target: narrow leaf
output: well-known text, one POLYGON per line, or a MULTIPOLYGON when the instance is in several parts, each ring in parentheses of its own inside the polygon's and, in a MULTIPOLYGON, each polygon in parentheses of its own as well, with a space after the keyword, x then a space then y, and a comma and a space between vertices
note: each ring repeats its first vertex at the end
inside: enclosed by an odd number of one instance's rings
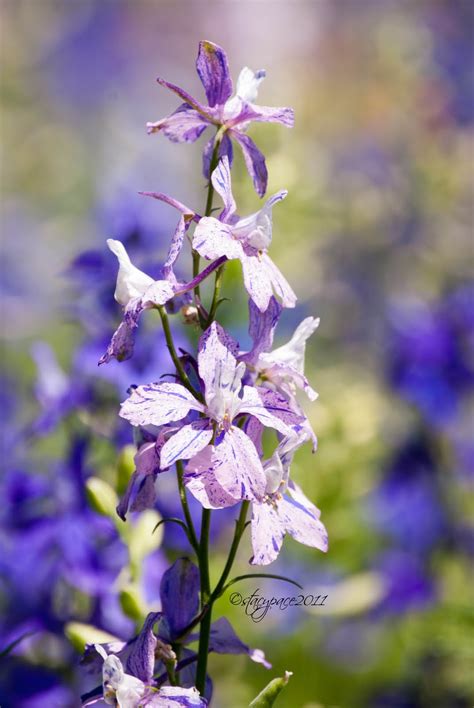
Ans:
POLYGON ((21 635, 16 639, 6 646, 4 649, 0 650, 0 658, 7 656, 14 648, 26 638, 34 635, 37 631, 27 631, 21 635))
POLYGON ((281 580, 289 583, 294 585, 302 590, 303 588, 299 583, 295 581, 284 576, 272 574, 266 574, 257 573, 253 574, 247 574, 235 577, 227 583, 222 592, 224 592, 232 585, 242 580, 254 578, 267 578, 281 580))

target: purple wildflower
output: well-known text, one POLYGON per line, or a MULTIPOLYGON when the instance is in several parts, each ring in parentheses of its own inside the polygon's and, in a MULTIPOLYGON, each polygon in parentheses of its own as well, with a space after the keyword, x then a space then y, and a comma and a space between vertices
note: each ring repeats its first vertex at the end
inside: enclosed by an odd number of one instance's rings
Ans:
POLYGON ((271 351, 274 330, 281 313, 282 309, 273 296, 266 311, 262 314, 251 299, 249 303, 249 333, 253 341, 253 346, 250 352, 240 357, 248 363, 266 383, 272 385, 290 400, 295 400, 296 389, 302 389, 311 401, 316 400, 318 394, 313 390, 304 374, 304 362, 306 342, 319 325, 319 318, 307 317, 300 323, 287 343, 271 351))
MULTIPOLYGON (((161 132, 173 142, 195 142, 209 126, 216 126, 221 132, 219 148, 219 157, 226 156, 231 164, 233 153, 231 138, 240 145, 248 171, 253 181, 255 189, 261 198, 265 193, 267 185, 267 170, 264 156, 245 132, 252 121, 279 123, 287 127, 292 127, 294 123, 294 112, 289 108, 259 106, 255 104, 259 85, 265 77, 265 71, 261 70, 255 72, 246 67, 241 72, 238 79, 235 94, 232 95, 233 85, 228 66, 227 56, 222 48, 210 41, 200 41, 196 67, 206 93, 208 105, 204 105, 179 87, 160 78, 156 81, 178 95, 184 101, 171 115, 159 121, 147 123, 147 129, 149 133, 161 132)), ((204 149, 203 162, 204 176, 209 177, 211 157, 216 140, 213 136, 204 149)))
POLYGON ((326 552, 328 548, 327 532, 320 520, 320 511, 306 497, 298 486, 289 479, 289 468, 296 450, 310 437, 305 432, 283 439, 271 459, 263 464, 266 478, 265 498, 259 503, 253 502, 252 509, 251 536, 254 555, 251 564, 266 565, 275 560, 279 554, 285 533, 289 533, 296 541, 326 552))
POLYGON ((269 256, 268 251, 272 237, 272 207, 287 196, 285 189, 271 196, 259 211, 245 218, 238 217, 235 212, 236 206, 231 189, 231 178, 228 158, 224 156, 212 174, 212 184, 223 200, 224 208, 218 219, 211 216, 201 218, 193 234, 193 248, 206 259, 214 259, 224 256, 229 260, 236 259, 241 261, 245 287, 250 297, 261 312, 265 312, 269 306, 273 291, 280 298, 284 307, 294 307, 297 298, 289 284, 269 256))
POLYGON ((257 419, 261 424, 275 429, 285 435, 291 434, 292 427, 303 420, 291 410, 285 400, 276 394, 263 400, 257 387, 241 386, 246 364, 237 364, 238 345, 215 321, 199 340, 198 363, 199 373, 204 389, 204 403, 199 401, 179 383, 162 383, 139 386, 122 405, 120 415, 136 426, 161 426, 186 418, 191 411, 198 411, 202 417, 186 424, 166 442, 161 450, 160 467, 165 468, 182 459, 190 459, 186 471, 186 482, 190 490, 203 505, 209 508, 220 508, 232 505, 243 499, 262 499, 265 489, 265 474, 256 448, 250 437, 233 422, 238 415, 247 414, 257 419))

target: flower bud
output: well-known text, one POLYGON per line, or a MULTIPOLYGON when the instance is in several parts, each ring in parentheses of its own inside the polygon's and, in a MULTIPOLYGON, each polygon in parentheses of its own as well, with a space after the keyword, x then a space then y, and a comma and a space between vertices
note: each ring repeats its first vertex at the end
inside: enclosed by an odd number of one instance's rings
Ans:
POLYGON ((186 304, 181 308, 181 312, 183 316, 184 322, 186 324, 199 324, 198 309, 193 305, 186 304))

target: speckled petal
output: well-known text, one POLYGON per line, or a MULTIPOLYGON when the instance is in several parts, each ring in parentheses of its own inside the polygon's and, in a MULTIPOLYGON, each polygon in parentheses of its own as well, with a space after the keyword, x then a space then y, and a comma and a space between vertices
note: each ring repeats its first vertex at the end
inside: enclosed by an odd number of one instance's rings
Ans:
POLYGON ((213 260, 223 256, 229 259, 235 259, 243 257, 243 248, 241 243, 232 236, 231 228, 214 217, 203 217, 196 227, 193 237, 193 248, 203 257, 209 260, 213 260))
POLYGON ((200 41, 199 48, 196 64, 197 71, 205 90, 208 102, 211 107, 223 104, 231 96, 233 89, 233 85, 229 70, 227 57, 225 51, 219 46, 209 41, 200 41))
POLYGON ((242 402, 240 406, 240 412, 250 414, 256 418, 264 425, 275 429, 285 435, 291 435, 293 423, 295 416, 284 399, 276 393, 275 397, 264 400, 257 389, 249 386, 244 386, 243 391, 242 402), (288 423, 283 420, 285 417, 292 421, 288 423))
POLYGON ((298 500, 285 497, 278 503, 278 513, 288 533, 298 542, 320 550, 326 552, 328 548, 328 538, 326 530, 319 518, 319 509, 316 515, 312 510, 313 506, 301 492, 298 500), (301 496, 308 503, 303 505, 301 496))
POLYGON ((229 131, 234 139, 237 141, 241 148, 247 169, 253 181, 254 187, 258 195, 262 198, 266 191, 268 178, 268 174, 264 156, 248 135, 238 130, 233 129, 229 131))
POLYGON ((185 426, 174 435, 166 442, 161 451, 161 466, 165 468, 170 466, 179 460, 187 460, 191 458, 208 445, 212 438, 213 432, 209 427, 207 421, 197 421, 185 426))
POLYGON ((198 362, 199 374, 205 385, 206 402, 208 402, 219 393, 223 386, 228 388, 234 382, 237 364, 236 357, 239 348, 235 341, 217 322, 213 322, 211 326, 204 332, 199 341, 198 350, 198 362))
POLYGON ((277 557, 281 548, 284 536, 285 530, 276 508, 272 504, 266 503, 252 505, 251 537, 253 552, 253 556, 250 562, 255 565, 266 565, 274 561, 277 557))
POLYGON ((294 292, 288 282, 269 256, 265 253, 264 253, 261 260, 263 268, 266 270, 267 276, 271 283, 276 295, 280 298, 284 307, 291 308, 295 307, 297 298, 294 292))
POLYGON ((182 104, 178 109, 168 116, 156 122, 147 122, 146 127, 148 134, 162 132, 167 138, 173 142, 182 143, 182 142, 191 143, 195 142, 210 124, 208 120, 203 115, 193 108, 186 104, 182 104))
POLYGON ((160 383, 140 386, 134 390, 128 399, 121 405, 120 416, 136 426, 156 425, 158 426, 184 418, 190 410, 202 411, 203 407, 186 388, 176 383, 160 383))
POLYGON ((224 208, 220 215, 220 220, 224 222, 235 212, 236 208, 235 200, 232 193, 230 167, 228 158, 225 155, 219 162, 212 174, 212 184, 215 190, 221 197, 224 203, 224 208))
POLYGON ((264 470, 256 449, 250 438, 242 430, 232 425, 228 432, 224 434, 221 440, 214 448, 214 455, 216 462, 214 472, 217 480, 224 490, 237 499, 260 500, 265 493, 266 481, 264 470))
POLYGON ((261 312, 265 312, 268 308, 272 294, 272 283, 269 277, 267 269, 262 267, 261 255, 252 252, 253 248, 251 252, 246 252, 241 259, 243 271, 244 285, 250 297, 261 312))
POLYGON ((219 463, 214 454, 214 446, 208 446, 190 460, 186 467, 184 480, 188 489, 203 507, 211 509, 225 508, 237 504, 241 499, 235 498, 226 491, 220 484, 215 475, 215 466, 219 463))

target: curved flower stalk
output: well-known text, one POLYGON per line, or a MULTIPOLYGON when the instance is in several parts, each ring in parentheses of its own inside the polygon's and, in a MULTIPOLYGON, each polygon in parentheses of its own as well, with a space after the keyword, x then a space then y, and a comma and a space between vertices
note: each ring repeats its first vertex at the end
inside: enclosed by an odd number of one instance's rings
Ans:
POLYGON ((158 281, 136 268, 121 242, 109 239, 108 246, 120 261, 114 298, 124 309, 124 317, 100 363, 129 358, 133 352, 133 336, 143 310, 158 309, 174 370, 174 381, 144 383, 129 388, 129 396, 121 405, 120 416, 132 424, 137 448, 134 470, 116 512, 125 521, 129 513, 155 504, 155 478, 175 467, 183 518, 162 519, 182 526, 198 563, 179 558, 163 576, 160 589, 161 611, 149 613, 139 634, 128 642, 88 647, 87 658, 94 666, 102 660, 103 685, 86 696, 87 704, 99 700, 127 708, 143 706, 206 706, 212 695, 212 684, 207 673, 208 653, 248 654, 253 661, 271 668, 262 651, 242 643, 225 617, 212 621, 213 603, 235 579, 228 581, 244 530, 251 523, 252 565, 266 565, 277 559, 286 533, 302 544, 325 552, 329 544, 319 511, 290 477, 290 465, 299 446, 316 437, 297 399, 297 390, 303 390, 312 402, 317 396, 304 374, 305 345, 320 321, 309 316, 302 321, 287 344, 272 350, 274 332, 283 308, 296 306, 296 294, 270 257, 273 206, 287 197, 285 189, 275 193, 256 213, 240 218, 231 185, 232 139, 240 144, 257 192, 262 196, 266 189, 267 176, 264 158, 245 132, 252 120, 293 125, 293 113, 290 109, 261 107, 254 104, 264 73, 242 70, 234 94, 224 50, 209 42, 200 42, 197 67, 209 103, 206 107, 180 88, 158 79, 185 101, 171 116, 148 126, 150 132, 162 132, 174 142, 194 142, 210 124, 218 128, 204 153, 205 173, 209 178, 207 200, 203 216, 168 195, 156 192, 141 192, 177 208, 180 218, 158 281), (252 348, 246 353, 216 319, 224 263, 235 258, 242 263, 243 283, 249 297, 249 326, 252 348), (227 560, 217 583, 212 586, 209 570, 209 536, 212 510, 241 506, 227 560), (197 315, 187 319, 202 328, 195 357, 189 352, 177 353, 168 314, 173 314, 184 301, 197 315), (193 278, 185 284, 177 280, 173 269, 192 223, 193 278), (215 270, 216 276, 210 309, 206 310, 201 301, 199 286, 215 270), (202 505, 201 532, 196 531, 188 504, 188 492, 202 505), (275 448, 269 459, 263 455, 262 436, 266 428, 274 432, 275 448), (212 216, 215 192, 224 204, 218 216, 212 216), (200 257, 211 262, 199 273, 200 257), (188 646, 198 639, 197 652, 188 646), (246 520, 251 505, 251 521, 246 520))
POLYGON ((245 131, 251 122, 274 122, 289 127, 293 127, 294 121, 293 109, 262 106, 253 103, 257 98, 259 86, 265 77, 265 70, 253 71, 247 67, 243 68, 238 78, 236 90, 233 95, 233 83, 230 75, 226 53, 220 46, 208 41, 201 41, 199 47, 196 68, 205 91, 208 102, 207 106, 194 98, 181 88, 158 77, 157 82, 179 95, 183 102, 171 115, 156 122, 146 123, 149 134, 161 132, 173 142, 195 142, 208 127, 216 126, 219 130, 219 138, 213 137, 206 145, 203 156, 203 169, 205 178, 210 176, 211 157, 217 143, 219 157, 226 156, 232 164, 233 149, 231 139, 238 143, 242 151, 246 165, 258 195, 262 197, 266 191, 268 175, 264 156, 245 131))

